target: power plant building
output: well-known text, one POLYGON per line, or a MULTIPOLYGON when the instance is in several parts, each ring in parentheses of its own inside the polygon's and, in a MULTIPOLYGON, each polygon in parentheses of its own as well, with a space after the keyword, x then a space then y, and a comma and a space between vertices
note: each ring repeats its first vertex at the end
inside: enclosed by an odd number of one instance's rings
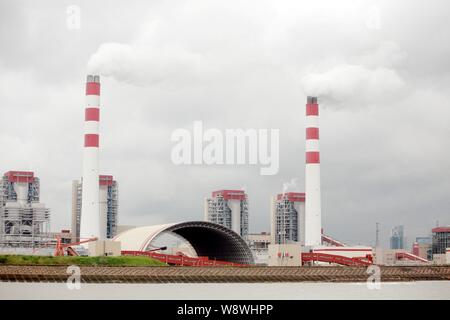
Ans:
MULTIPOLYGON (((111 239, 117 234, 118 220, 118 184, 111 175, 99 175, 99 205, 102 237, 105 239, 111 239)), ((75 242, 80 238, 80 226, 82 202, 82 193, 83 185, 82 181, 75 180, 72 184, 72 232, 75 242)))
POLYGON ((280 194, 272 198, 271 215, 271 244, 288 244, 297 242, 304 246, 305 238, 305 193, 289 192, 290 193, 280 194))
POLYGON ((4 247, 29 248, 40 247, 45 244, 48 240, 50 228, 50 210, 42 203, 40 203, 40 182, 38 177, 35 177, 33 172, 23 171, 9 171, 3 175, 0 181, 0 246, 4 247))
POLYGON ((205 199, 204 216, 204 221, 215 223, 226 227, 232 230, 244 238, 248 235, 249 230, 248 221, 248 199, 246 193, 242 190, 220 190, 212 192, 211 198, 205 199))
POLYGON ((446 227, 437 227, 432 229, 432 251, 433 255, 446 254, 446 249, 450 247, 450 226, 446 227))

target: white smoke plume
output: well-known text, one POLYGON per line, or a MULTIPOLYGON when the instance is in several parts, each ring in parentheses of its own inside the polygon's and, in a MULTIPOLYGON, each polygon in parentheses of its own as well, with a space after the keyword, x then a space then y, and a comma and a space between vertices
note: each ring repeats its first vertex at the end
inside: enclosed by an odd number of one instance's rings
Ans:
POLYGON ((138 85, 157 84, 165 81, 189 83, 196 80, 201 77, 204 64, 203 57, 199 54, 192 53, 187 51, 181 47, 170 46, 166 47, 162 47, 152 50, 146 45, 134 45, 115 43, 105 43, 100 46, 96 53, 92 55, 88 63, 88 72, 113 77, 118 81, 130 83, 138 85))
POLYGON ((298 178, 293 178, 288 182, 283 183, 283 189, 282 193, 283 195, 287 193, 288 192, 298 192, 298 178))
POLYGON ((390 100, 398 92, 404 88, 405 84, 401 77, 393 70, 385 68, 368 69, 360 65, 341 65, 322 73, 313 73, 306 76, 302 79, 302 84, 305 91, 308 95, 313 95, 331 99, 340 102, 376 102, 390 100))
POLYGON ((335 66, 328 70, 323 72, 313 72, 308 74, 301 79, 301 84, 306 94, 320 97, 322 101, 330 100, 338 104, 342 104, 350 106, 375 104, 394 99, 402 94, 406 86, 405 82, 394 68, 404 60, 406 54, 400 50, 397 44, 390 42, 382 42, 377 49, 359 57, 355 58, 353 63, 345 63, 335 66))

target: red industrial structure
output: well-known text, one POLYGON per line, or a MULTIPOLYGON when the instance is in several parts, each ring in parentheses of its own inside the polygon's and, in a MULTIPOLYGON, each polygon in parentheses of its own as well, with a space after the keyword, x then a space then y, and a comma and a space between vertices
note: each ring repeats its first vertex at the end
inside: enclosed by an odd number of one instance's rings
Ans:
POLYGON ((62 240, 60 236, 56 236, 57 243, 56 243, 54 256, 64 256, 66 252, 68 256, 79 256, 76 252, 72 247, 82 244, 97 240, 97 238, 90 238, 76 242, 70 243, 62 243, 62 240))
POLYGON ((344 247, 345 245, 345 244, 331 237, 324 234, 322 229, 322 244, 327 244, 333 246, 340 247, 344 247))
POLYGON ((417 255, 407 252, 400 251, 402 252, 396 252, 396 259, 399 260, 405 260, 421 262, 427 263, 430 262, 426 259, 422 258, 417 255))
POLYGON ((114 179, 112 175, 99 175, 99 185, 102 186, 112 186, 114 182, 114 179))
POLYGON ((241 267, 248 266, 250 265, 241 264, 230 262, 215 260, 211 260, 207 257, 188 257, 184 255, 175 255, 165 254, 149 251, 122 251, 121 254, 131 256, 146 256, 160 261, 166 263, 170 265, 185 266, 237 266, 241 267))
POLYGON ((9 171, 4 174, 4 176, 8 178, 9 182, 20 183, 32 183, 35 181, 34 176, 34 172, 22 171, 9 171))
POLYGON ((243 200, 247 197, 244 190, 220 190, 212 192, 212 197, 214 198, 218 196, 222 196, 224 200, 243 200))
MULTIPOLYGON (((188 257, 184 255, 175 255, 165 254, 149 251, 122 251, 121 254, 127 256, 145 256, 166 263, 170 265, 185 266, 228 266, 249 267, 252 265, 241 264, 216 260, 211 260, 207 257, 188 257)), ((322 262, 350 266, 367 266, 373 263, 371 255, 368 255, 364 258, 360 257, 356 258, 351 258, 334 254, 316 253, 302 253, 302 263, 305 264, 311 262, 322 262)))
POLYGON ((352 258, 339 255, 332 254, 318 253, 302 253, 301 257, 303 265, 309 262, 324 262, 337 264, 341 265, 352 266, 367 266, 373 264, 372 256, 367 254, 365 258, 357 257, 352 257, 352 258))

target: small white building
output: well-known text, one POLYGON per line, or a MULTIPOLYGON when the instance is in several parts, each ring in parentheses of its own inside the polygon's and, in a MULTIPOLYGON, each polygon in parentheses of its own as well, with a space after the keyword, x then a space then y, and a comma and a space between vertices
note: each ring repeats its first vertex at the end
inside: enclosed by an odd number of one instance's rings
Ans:
POLYGON ((301 266, 302 264, 301 258, 302 246, 298 243, 290 243, 288 244, 270 244, 268 247, 268 266, 301 266))
POLYGON ((246 240, 246 241, 252 252, 255 260, 255 264, 260 265, 268 265, 268 247, 270 243, 271 236, 270 233, 264 232, 255 234, 248 234, 246 240))

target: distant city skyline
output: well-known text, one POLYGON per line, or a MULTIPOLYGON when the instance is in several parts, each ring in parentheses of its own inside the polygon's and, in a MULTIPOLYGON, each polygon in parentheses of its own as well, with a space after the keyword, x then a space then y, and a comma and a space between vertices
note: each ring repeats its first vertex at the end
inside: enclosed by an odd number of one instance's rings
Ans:
POLYGON ((406 249, 405 239, 404 232, 404 227, 403 225, 393 226, 391 233, 390 242, 390 249, 406 249))

